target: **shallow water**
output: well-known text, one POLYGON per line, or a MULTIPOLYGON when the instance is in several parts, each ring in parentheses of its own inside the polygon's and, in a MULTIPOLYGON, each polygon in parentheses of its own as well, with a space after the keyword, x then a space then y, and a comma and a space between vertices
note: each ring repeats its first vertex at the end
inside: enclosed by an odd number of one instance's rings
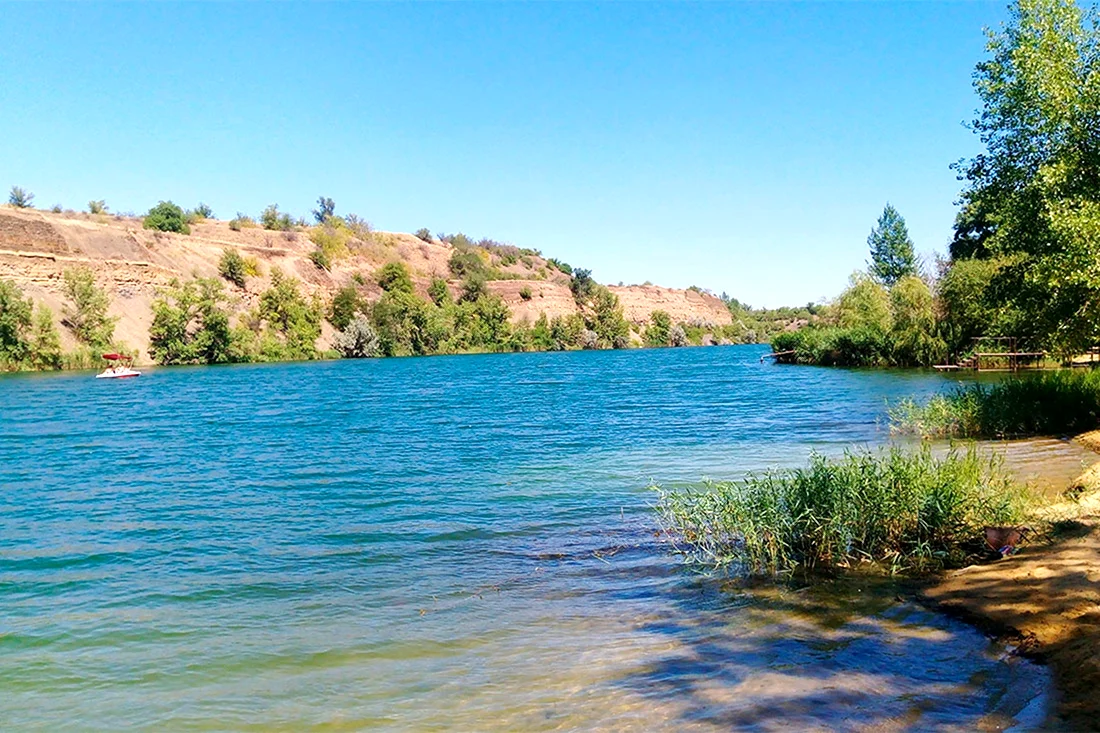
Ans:
MULTIPOLYGON (((1045 670, 1020 662, 970 628, 895 599, 895 590, 865 580, 801 590, 728 586, 683 568, 655 538, 649 482, 674 484, 803 462, 811 449, 834 454, 850 444, 883 442, 886 401, 945 389, 953 378, 933 373, 835 370, 760 364, 761 346, 702 349, 471 356, 307 364, 151 370, 139 380, 93 380, 86 374, 13 376, 0 379, 0 726, 5 730, 240 730, 363 729, 560 730, 808 729, 1003 727, 1046 688, 1045 670)), ((1019 721, 1034 724, 1034 705, 1019 721)))

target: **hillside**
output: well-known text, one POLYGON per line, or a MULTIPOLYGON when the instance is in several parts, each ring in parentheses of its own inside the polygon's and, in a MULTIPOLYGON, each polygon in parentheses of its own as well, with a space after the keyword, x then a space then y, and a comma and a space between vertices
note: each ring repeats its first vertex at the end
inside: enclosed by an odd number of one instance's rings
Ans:
MULTIPOLYGON (((89 267, 111 299, 110 314, 118 318, 114 337, 140 352, 139 361, 149 361, 149 327, 152 322, 152 305, 158 290, 175 278, 218 277, 218 262, 227 248, 260 262, 259 275, 249 279, 243 288, 228 284, 235 312, 242 313, 257 305, 260 293, 270 286, 270 269, 275 266, 300 281, 305 292, 327 303, 338 289, 357 276, 368 299, 378 299, 382 293, 371 276, 386 263, 398 261, 407 265, 419 294, 425 297, 432 277, 445 278, 453 292, 458 293, 461 280, 453 276, 449 265, 455 246, 435 238, 428 242, 410 234, 372 231, 348 243, 344 255, 334 260, 328 270, 319 268, 309 257, 316 248, 307 231, 272 231, 253 226, 231 228, 229 221, 203 220, 193 224, 190 235, 144 230, 140 218, 72 213, 60 213, 4 207, 0 209, 0 278, 15 282, 27 296, 50 307, 56 316, 64 311, 62 272, 76 266, 89 267)), ((518 256, 509 247, 487 248, 478 253, 492 268, 495 276, 485 284, 489 292, 499 295, 509 308, 512 323, 532 323, 544 312, 549 319, 580 312, 570 289, 571 278, 541 256, 525 250, 518 256)), ((705 329, 731 325, 731 314, 722 300, 705 293, 646 285, 610 287, 621 303, 625 318, 633 324, 635 341, 655 310, 668 312, 673 320, 705 329)), ((327 349, 335 331, 325 322, 318 347, 327 349)), ((61 327, 61 338, 66 349, 74 345, 73 335, 61 327)))

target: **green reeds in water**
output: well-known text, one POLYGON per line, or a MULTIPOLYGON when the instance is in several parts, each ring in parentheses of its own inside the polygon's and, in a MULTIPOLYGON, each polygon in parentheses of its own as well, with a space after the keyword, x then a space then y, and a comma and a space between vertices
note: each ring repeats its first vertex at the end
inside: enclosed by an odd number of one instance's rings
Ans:
POLYGON ((974 448, 937 457, 926 447, 916 451, 848 452, 836 460, 813 454, 807 467, 766 473, 731 482, 709 482, 696 488, 660 492, 659 509, 679 547, 692 561, 753 574, 845 567, 864 562, 880 564, 893 572, 933 570, 962 564, 968 558, 982 551, 983 528, 988 525, 1011 525, 1025 520, 1031 504, 1028 490, 1012 483, 995 457, 981 457, 974 448))
POLYGON ((1100 428, 1100 371, 1053 371, 1011 378, 992 385, 972 384, 945 395, 938 395, 923 403, 907 400, 890 409, 891 429, 896 432, 917 434, 926 437, 1020 437, 1040 435, 1071 435, 1100 428))

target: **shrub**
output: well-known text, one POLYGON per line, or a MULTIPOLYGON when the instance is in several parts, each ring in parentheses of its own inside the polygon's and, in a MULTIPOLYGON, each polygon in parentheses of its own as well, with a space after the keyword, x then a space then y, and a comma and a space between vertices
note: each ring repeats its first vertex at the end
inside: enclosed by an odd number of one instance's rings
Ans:
POLYGON ((311 252, 309 256, 314 265, 320 269, 328 271, 331 267, 331 259, 327 252, 322 247, 318 247, 311 252))
POLYGON ((108 209, 108 208, 104 200, 94 200, 88 202, 88 213, 95 215, 106 214, 108 209))
POLYGON ((73 331, 79 341, 95 348, 102 348, 110 346, 117 318, 107 316, 110 302, 106 292, 97 286, 93 272, 89 269, 82 267, 64 270, 64 292, 72 304, 64 309, 64 321, 73 331))
POLYGON ((682 324, 677 324, 670 329, 669 334, 669 345, 673 347, 683 347, 689 345, 689 341, 684 328, 682 324))
POLYGON ((390 262, 383 266, 376 276, 378 285, 386 292, 393 292, 414 293, 414 285, 407 267, 403 262, 390 262))
POLYGON ((53 213, 58 214, 62 213, 63 209, 60 204, 55 204, 49 209, 53 213))
POLYGON ((367 239, 372 232, 372 228, 369 222, 362 218, 354 214, 349 214, 343 219, 349 231, 357 238, 362 239, 367 239))
POLYGON ((340 288, 334 295, 330 311, 329 321, 340 331, 347 329, 355 316, 363 310, 366 304, 359 294, 357 287, 353 284, 349 284, 340 288))
POLYGON ((431 243, 433 239, 431 232, 426 228, 420 228, 415 234, 416 237, 427 243, 431 243))
POLYGON ((244 288, 246 283, 247 275, 247 268, 244 258, 236 251, 228 248, 223 250, 223 253, 219 263, 219 274, 225 279, 233 283, 239 287, 244 288))
POLYGON ((236 216, 229 221, 229 228, 235 231, 239 231, 245 228, 255 227, 256 225, 255 221, 247 215, 240 212, 237 212, 236 216))
POLYGON ((435 277, 431 282, 428 289, 428 293, 430 298, 435 305, 439 306, 443 305, 451 300, 451 294, 447 282, 441 278, 435 277))
POLYGON ((548 265, 561 272, 567 275, 573 275, 573 269, 570 265, 555 258, 550 258, 546 260, 548 265))
POLYGON ((201 219, 214 219, 214 213, 211 207, 201 201, 193 210, 192 214, 201 219))
POLYGON ((185 234, 190 234, 190 229, 184 211, 178 206, 170 201, 162 201, 149 210, 143 221, 143 228, 185 234))
POLYGON ((486 264, 477 251, 472 249, 457 249, 456 247, 449 260, 449 268, 453 276, 457 278, 462 278, 477 274, 484 276, 486 269, 486 264))
POLYGON ((365 358, 379 356, 381 352, 379 338, 377 333, 366 316, 362 314, 356 314, 347 326, 334 338, 334 347, 344 358, 365 358))
POLYGON ((18 186, 13 186, 10 191, 9 196, 9 203, 16 208, 33 208, 34 194, 18 186))
POLYGON ((460 299, 461 302, 474 302, 483 296, 487 294, 485 277, 480 273, 471 273, 462 283, 462 293, 460 299))
POLYGON ((660 511, 693 560, 718 565, 732 565, 748 573, 781 573, 799 568, 846 567, 864 560, 884 564, 896 570, 925 570, 960 565, 982 548, 983 526, 1013 524, 1026 518, 1030 501, 1025 491, 1013 484, 995 461, 982 459, 974 449, 937 458, 928 446, 914 453, 896 448, 884 453, 846 453, 840 460, 813 455, 807 468, 753 475, 741 481, 705 484, 702 488, 661 492, 660 511))
POLYGON ((529 301, 532 299, 533 295, 531 288, 525 285, 519 292, 520 298, 525 301, 529 301))
POLYGON ((261 214, 260 221, 264 229, 276 231, 289 231, 293 226, 293 221, 290 215, 279 211, 277 204, 271 204, 265 208, 261 214))

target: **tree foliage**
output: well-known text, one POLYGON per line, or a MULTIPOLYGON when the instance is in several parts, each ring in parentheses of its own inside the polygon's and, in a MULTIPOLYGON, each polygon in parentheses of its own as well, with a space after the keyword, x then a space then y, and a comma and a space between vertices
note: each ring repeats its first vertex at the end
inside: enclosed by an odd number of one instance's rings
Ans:
POLYGON ((313 216, 318 224, 325 224, 330 218, 334 217, 335 211, 335 204, 333 199, 322 196, 318 198, 318 208, 312 211, 313 216))
POLYGON ((987 59, 978 65, 973 83, 983 105, 972 125, 986 150, 958 167, 966 183, 952 253, 957 258, 994 256, 1002 259, 987 293, 991 310, 1015 309, 1020 316, 1012 328, 1029 343, 1068 353, 1100 341, 1100 33, 1091 12, 1087 14, 1071 0, 1016 0, 1006 27, 989 35, 987 59))
POLYGON ((9 198, 9 204, 17 208, 33 208, 34 194, 19 186, 14 186, 10 189, 9 198))
POLYGON ((867 241, 871 253, 870 273, 882 283, 890 287, 904 277, 917 274, 917 265, 913 243, 909 236, 904 219, 892 205, 887 203, 876 225, 872 230, 867 241))
POLYGON ((150 331, 150 353, 159 364, 212 364, 248 360, 237 348, 238 337, 231 329, 222 282, 212 278, 196 278, 185 282, 174 279, 159 294, 153 305, 153 321, 150 331))
POLYGON ((143 220, 143 228, 185 234, 190 234, 190 227, 185 213, 182 208, 170 201, 161 201, 155 206, 151 208, 143 220))
POLYGON ((90 269, 83 267, 66 269, 63 274, 64 292, 70 302, 65 308, 63 314, 66 325, 70 327, 79 341, 95 348, 106 348, 111 344, 115 325, 118 319, 107 314, 110 303, 107 293, 97 285, 94 274, 90 269))

